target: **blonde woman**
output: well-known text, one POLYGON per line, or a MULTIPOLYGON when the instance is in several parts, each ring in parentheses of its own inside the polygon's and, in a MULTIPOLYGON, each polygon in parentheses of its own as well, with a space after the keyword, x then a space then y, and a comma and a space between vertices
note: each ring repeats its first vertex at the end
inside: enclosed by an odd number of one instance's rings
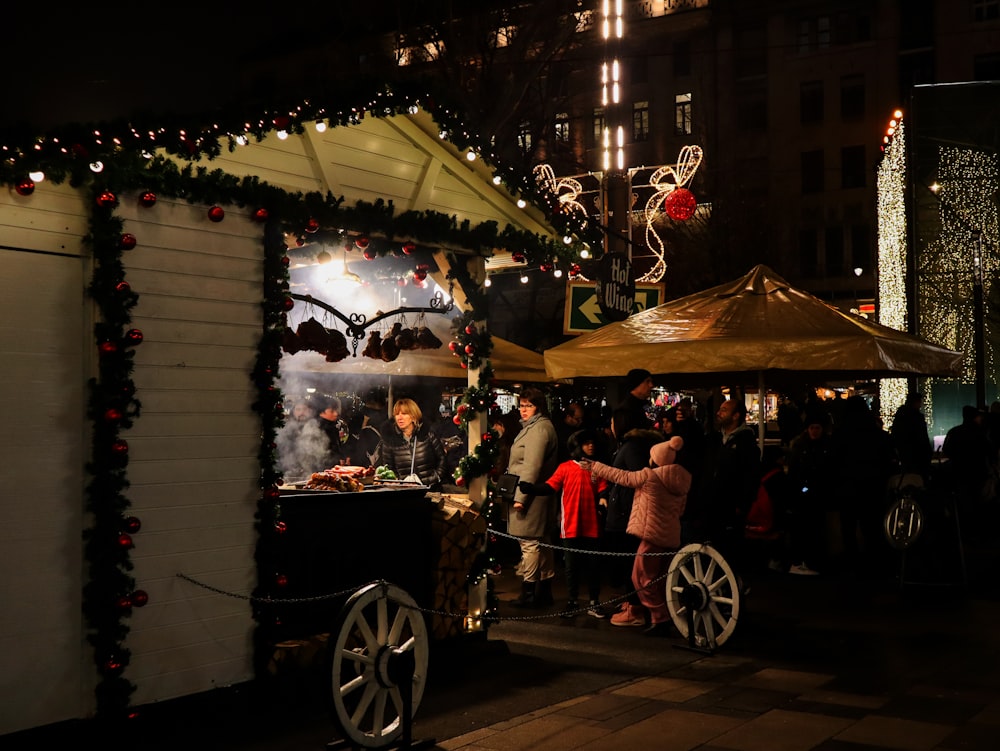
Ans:
POLYGON ((384 465, 393 470, 398 478, 416 475, 422 484, 435 489, 439 488, 445 473, 445 451, 439 438, 422 423, 422 412, 416 402, 408 398, 396 400, 393 407, 393 423, 384 427, 376 459, 375 466, 384 465))

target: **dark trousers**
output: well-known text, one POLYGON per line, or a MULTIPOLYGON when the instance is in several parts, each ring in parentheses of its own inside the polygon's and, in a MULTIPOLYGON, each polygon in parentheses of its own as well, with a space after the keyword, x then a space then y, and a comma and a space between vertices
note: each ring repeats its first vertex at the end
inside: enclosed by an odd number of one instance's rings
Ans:
POLYGON ((567 588, 567 596, 569 600, 574 601, 578 599, 580 582, 585 581, 588 588, 589 600, 599 601, 601 582, 601 569, 599 564, 598 545, 599 540, 595 538, 577 538, 563 538, 564 570, 567 588))

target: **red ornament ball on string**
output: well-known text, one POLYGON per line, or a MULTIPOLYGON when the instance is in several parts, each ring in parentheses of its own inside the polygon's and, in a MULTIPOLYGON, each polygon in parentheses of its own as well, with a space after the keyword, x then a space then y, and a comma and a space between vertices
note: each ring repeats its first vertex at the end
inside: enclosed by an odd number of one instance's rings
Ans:
POLYGON ((579 264, 573 263, 570 267, 569 272, 571 276, 577 276, 581 273, 581 268, 579 264))
POLYGON ((136 607, 144 607, 149 602, 149 596, 147 592, 143 590, 135 590, 130 597, 132 604, 136 607))
POLYGON ((120 421, 123 417, 123 413, 119 409, 115 408, 110 408, 105 411, 104 416, 105 422, 111 423, 120 421))
POLYGON ((290 122, 290 118, 284 115, 280 115, 273 118, 273 123, 276 128, 280 130, 286 130, 288 127, 290 122))
POLYGON ((278 520, 274 523, 274 527, 275 531, 279 534, 284 534, 288 529, 286 522, 278 520))
POLYGON ((99 353, 102 355, 108 355, 116 353, 118 350, 118 345, 114 342, 108 341, 104 341, 99 344, 99 353))
POLYGON ((470 344, 469 344, 465 346, 464 350, 467 355, 472 355, 475 353, 475 349, 474 345, 470 344))
POLYGON ((124 666, 121 661, 114 657, 109 657, 103 664, 104 673, 115 674, 121 672, 124 666))
POLYGON ((294 298, 286 297, 283 302, 283 307, 285 311, 290 311, 293 309, 295 302, 294 298))
POLYGON ((28 178, 17 183, 15 189, 18 194, 22 196, 29 196, 35 191, 35 183, 28 178))
POLYGON ((287 575, 281 574, 277 574, 275 578, 275 583, 280 587, 286 587, 288 584, 288 579, 287 575))
POLYGON ((460 415, 456 414, 453 418, 453 423, 456 425, 461 425, 462 420, 460 415))
POLYGON ((453 353, 457 353, 458 349, 459 349, 460 345, 457 341, 450 341, 448 345, 449 350, 453 353))
POLYGON ((103 191, 97 196, 96 201, 98 205, 103 208, 111 208, 117 206, 118 200, 115 194, 108 190, 103 191))
MULTIPOLYGON (((280 497, 280 490, 275 486, 271 486, 264 491, 265 499, 269 501, 277 501, 280 497)), ((284 408, 283 405, 280 405, 282 412, 284 408)))
POLYGON ((456 485, 461 486, 459 487, 464 486, 466 482, 464 477, 459 476, 461 477, 456 478, 456 485))
POLYGON ((154 206, 157 200, 156 194, 151 191, 146 191, 139 195, 139 204, 144 207, 148 208, 154 206))
POLYGON ((401 287, 405 287, 407 284, 407 280, 404 278, 401 278, 397 279, 397 286, 401 287))
POLYGON ((363 250, 369 247, 370 241, 368 237, 364 236, 360 236, 355 240, 355 244, 357 248, 363 250))
POLYGON ((216 222, 221 222, 224 218, 225 214, 224 210, 220 207, 216 205, 211 207, 208 211, 208 217, 211 221, 216 222))
POLYGON ((685 221, 693 216, 697 206, 697 202, 694 196, 689 190, 682 188, 677 188, 670 192, 666 197, 664 201, 664 211, 671 218, 678 221, 685 221))
POLYGON ((541 271, 547 273, 553 271, 554 266, 551 262, 547 261, 542 263, 539 267, 541 271))
POLYGON ((374 249, 368 248, 363 251, 363 257, 367 260, 371 261, 377 259, 377 253, 374 249))
POLYGON ((126 611, 131 609, 133 604, 131 599, 127 594, 118 598, 117 603, 117 607, 121 610, 126 611))
POLYGON ((132 548, 134 544, 132 539, 130 535, 126 533, 120 533, 117 540, 119 546, 123 548, 132 548))
POLYGON ((134 516, 129 516, 124 519, 125 530, 131 533, 137 533, 141 528, 141 522, 139 518, 134 516))
POLYGON ((411 241, 407 241, 402 245, 401 249, 403 253, 407 255, 411 255, 416 249, 416 244, 411 241))
POLYGON ((119 456, 124 456, 128 454, 129 449, 128 442, 123 439, 118 439, 112 443, 111 449, 113 453, 119 456))
POLYGON ((318 231, 320 227, 319 221, 314 218, 309 218, 306 224, 305 232, 310 233, 314 233, 318 231))
POLYGON ((521 263, 525 262, 526 258, 525 254, 521 251, 515 251, 511 253, 511 259, 517 263, 521 263))
POLYGON ((269 211, 265 208, 259 208, 254 211, 252 216, 255 221, 262 223, 266 221, 269 217, 269 211))
POLYGON ((290 266, 290 258, 286 255, 281 258, 281 264, 286 267, 290 266))
POLYGON ((137 240, 134 234, 128 233, 124 233, 120 236, 119 247, 123 250, 130 250, 136 248, 137 240))
POLYGON ((138 329, 131 329, 126 332, 126 342, 132 345, 138 345, 142 343, 144 338, 142 331, 138 329))

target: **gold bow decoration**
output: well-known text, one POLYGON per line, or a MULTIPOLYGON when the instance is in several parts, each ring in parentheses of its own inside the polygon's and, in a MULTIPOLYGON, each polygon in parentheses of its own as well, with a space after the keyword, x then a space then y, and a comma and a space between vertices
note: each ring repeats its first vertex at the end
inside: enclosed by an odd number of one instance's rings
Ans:
POLYGON ((658 258, 653 267, 644 275, 636 279, 637 282, 655 283, 661 280, 667 267, 664 260, 665 250, 665 243, 654 228, 654 222, 661 214, 665 213, 664 206, 667 197, 676 190, 690 183, 703 159, 703 149, 698 146, 686 146, 681 149, 675 165, 662 166, 655 171, 650 179, 650 185, 654 191, 647 201, 644 211, 646 246, 658 258))
POLYGON ((533 168, 533 174, 537 184, 541 190, 547 191, 553 195, 559 203, 563 213, 572 215, 578 213, 585 216, 587 211, 578 200, 583 188, 580 182, 573 178, 557 178, 551 166, 547 164, 539 164, 533 168))

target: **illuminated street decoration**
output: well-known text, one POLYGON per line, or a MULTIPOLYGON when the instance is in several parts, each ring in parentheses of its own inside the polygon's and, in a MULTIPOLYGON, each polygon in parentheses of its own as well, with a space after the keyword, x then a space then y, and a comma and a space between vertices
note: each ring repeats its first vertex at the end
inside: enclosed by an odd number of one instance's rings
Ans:
POLYGON ((587 212, 583 206, 578 200, 583 189, 582 183, 571 177, 557 178, 551 166, 547 164, 539 164, 532 170, 539 188, 552 194, 558 202, 562 212, 572 216, 585 217, 587 212))
MULTIPOLYGON (((637 282, 657 282, 661 280, 666 270, 665 257, 665 243, 655 228, 654 223, 665 213, 669 213, 669 199, 690 183, 703 159, 703 149, 698 146, 685 146, 681 151, 675 165, 662 166, 655 171, 650 179, 650 185, 655 190, 647 200, 643 214, 646 244, 657 260, 654 265, 647 273, 636 279, 637 282)), ((680 219, 683 213, 670 217, 680 219)))

